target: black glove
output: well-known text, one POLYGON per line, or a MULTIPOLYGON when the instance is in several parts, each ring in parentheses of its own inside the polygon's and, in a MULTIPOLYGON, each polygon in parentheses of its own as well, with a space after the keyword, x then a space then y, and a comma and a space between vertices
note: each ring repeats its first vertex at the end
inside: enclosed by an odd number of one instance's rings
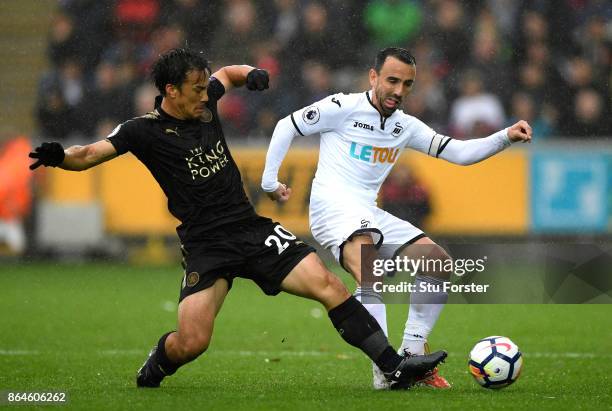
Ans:
POLYGON ((45 142, 39 146, 35 148, 34 152, 29 153, 29 157, 37 159, 37 161, 29 166, 30 169, 33 170, 42 165, 55 167, 59 165, 63 162, 65 155, 64 150, 61 144, 57 142, 45 142))
POLYGON ((262 69, 253 69, 248 73, 246 81, 246 85, 249 90, 258 90, 260 91, 269 88, 269 76, 267 71, 262 69))

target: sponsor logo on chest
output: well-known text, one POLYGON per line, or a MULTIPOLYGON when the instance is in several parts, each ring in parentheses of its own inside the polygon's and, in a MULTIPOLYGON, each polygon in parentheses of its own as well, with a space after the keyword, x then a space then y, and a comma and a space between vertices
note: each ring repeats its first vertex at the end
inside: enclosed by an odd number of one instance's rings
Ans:
POLYGON ((365 129, 370 131, 374 131, 374 127, 372 125, 364 123, 358 121, 354 121, 353 127, 356 128, 365 129))
POLYGON ((222 144, 220 140, 214 147, 207 148, 205 151, 201 146, 190 150, 190 156, 185 158, 192 180, 200 180, 209 178, 225 167, 229 161, 226 155, 224 146, 222 144))
POLYGON ((399 153, 400 149, 398 148, 379 147, 368 145, 362 145, 355 142, 352 142, 350 146, 349 153, 350 157, 369 163, 395 163, 399 153))

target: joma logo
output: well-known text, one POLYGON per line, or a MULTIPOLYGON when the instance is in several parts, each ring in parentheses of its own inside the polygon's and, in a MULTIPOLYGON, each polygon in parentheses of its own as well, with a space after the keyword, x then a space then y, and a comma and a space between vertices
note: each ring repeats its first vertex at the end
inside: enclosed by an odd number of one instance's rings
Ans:
POLYGON ((353 127, 356 128, 369 129, 367 130, 374 131, 374 127, 372 125, 366 124, 356 121, 354 121, 353 127))

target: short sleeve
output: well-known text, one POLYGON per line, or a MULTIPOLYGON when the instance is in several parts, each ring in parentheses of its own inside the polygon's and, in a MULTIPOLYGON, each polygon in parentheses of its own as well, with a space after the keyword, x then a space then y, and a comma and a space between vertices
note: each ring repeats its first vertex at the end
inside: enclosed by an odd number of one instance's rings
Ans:
POLYGON ((327 97, 309 106, 303 108, 292 113, 290 116, 293 125, 299 134, 304 135, 309 135, 319 133, 333 129, 344 120, 350 111, 349 106, 350 102, 347 95, 341 94, 336 94, 327 97))
POLYGON ((213 103, 220 99, 225 93, 225 88, 221 82, 217 79, 215 77, 211 76, 209 81, 208 92, 209 101, 213 102, 213 103))
POLYGON ((118 125, 106 138, 114 147, 118 155, 121 155, 129 151, 134 152, 140 151, 142 148, 142 143, 138 138, 138 133, 136 132, 137 122, 134 120, 130 120, 118 125))

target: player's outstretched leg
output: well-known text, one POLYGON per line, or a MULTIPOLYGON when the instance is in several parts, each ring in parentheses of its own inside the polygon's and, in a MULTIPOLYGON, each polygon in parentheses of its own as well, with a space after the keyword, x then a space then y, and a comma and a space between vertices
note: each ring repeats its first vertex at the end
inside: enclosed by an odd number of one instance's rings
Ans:
MULTIPOLYGON (((388 337, 386 314, 386 307, 383 302, 380 294, 375 292, 371 287, 363 287, 359 286, 355 291, 354 296, 376 320, 387 337, 388 337)), ((372 362, 373 387, 377 390, 390 389, 390 384, 384 374, 376 364, 372 362)))
POLYGON ((338 278, 328 271, 316 254, 311 253, 298 264, 281 283, 281 288, 285 291, 290 293, 319 301, 326 307, 330 319, 342 338, 348 343, 364 352, 383 372, 386 378, 399 388, 408 388, 419 378, 432 370, 447 357, 443 351, 421 356, 401 357, 390 345, 387 338, 378 323, 355 297, 351 296, 347 289, 338 278))
POLYGON ((137 374, 136 382, 138 387, 158 387, 165 377, 174 374, 179 367, 195 359, 208 348, 213 330, 214 320, 228 291, 228 282, 224 279, 218 279, 212 286, 185 297, 179 305, 178 316, 178 330, 163 335, 149 354, 149 356, 137 374))
POLYGON ((138 387, 144 387, 155 388, 159 386, 164 377, 174 374, 174 373, 178 367, 167 359, 164 346, 167 338, 173 331, 165 334, 161 337, 156 346, 154 346, 150 352, 146 361, 138 371, 136 381, 138 387))
MULTIPOLYGON (((361 285, 361 275, 362 265, 367 264, 372 264, 372 261, 363 261, 363 258, 373 258, 374 255, 367 254, 362 257, 362 246, 374 246, 373 239, 368 233, 364 235, 355 235, 344 244, 343 263, 344 268, 351 273, 359 285, 355 292, 355 296, 364 306, 367 310, 377 321, 387 336, 386 306, 382 300, 382 296, 374 291, 371 287, 365 287, 361 285)), ((372 363, 373 385, 374 389, 381 390, 390 389, 390 383, 383 373, 375 363, 372 363)))
MULTIPOLYGON (((403 340, 399 352, 405 355, 421 355, 430 352, 427 343, 427 339, 435 324, 448 298, 448 293, 441 291, 419 292, 412 293, 408 316, 405 326, 403 340)), ((410 258, 419 258, 424 255, 429 261, 438 260, 446 261, 451 258, 444 249, 425 236, 404 249, 402 254, 410 258)), ((425 289, 427 284, 431 284, 439 286, 445 281, 449 280, 449 273, 432 270, 418 273, 414 281, 416 290, 425 289)), ((440 375, 437 369, 421 379, 418 383, 433 388, 450 388, 451 386, 445 378, 440 375)), ((426 289, 436 289, 434 286, 426 289)))

